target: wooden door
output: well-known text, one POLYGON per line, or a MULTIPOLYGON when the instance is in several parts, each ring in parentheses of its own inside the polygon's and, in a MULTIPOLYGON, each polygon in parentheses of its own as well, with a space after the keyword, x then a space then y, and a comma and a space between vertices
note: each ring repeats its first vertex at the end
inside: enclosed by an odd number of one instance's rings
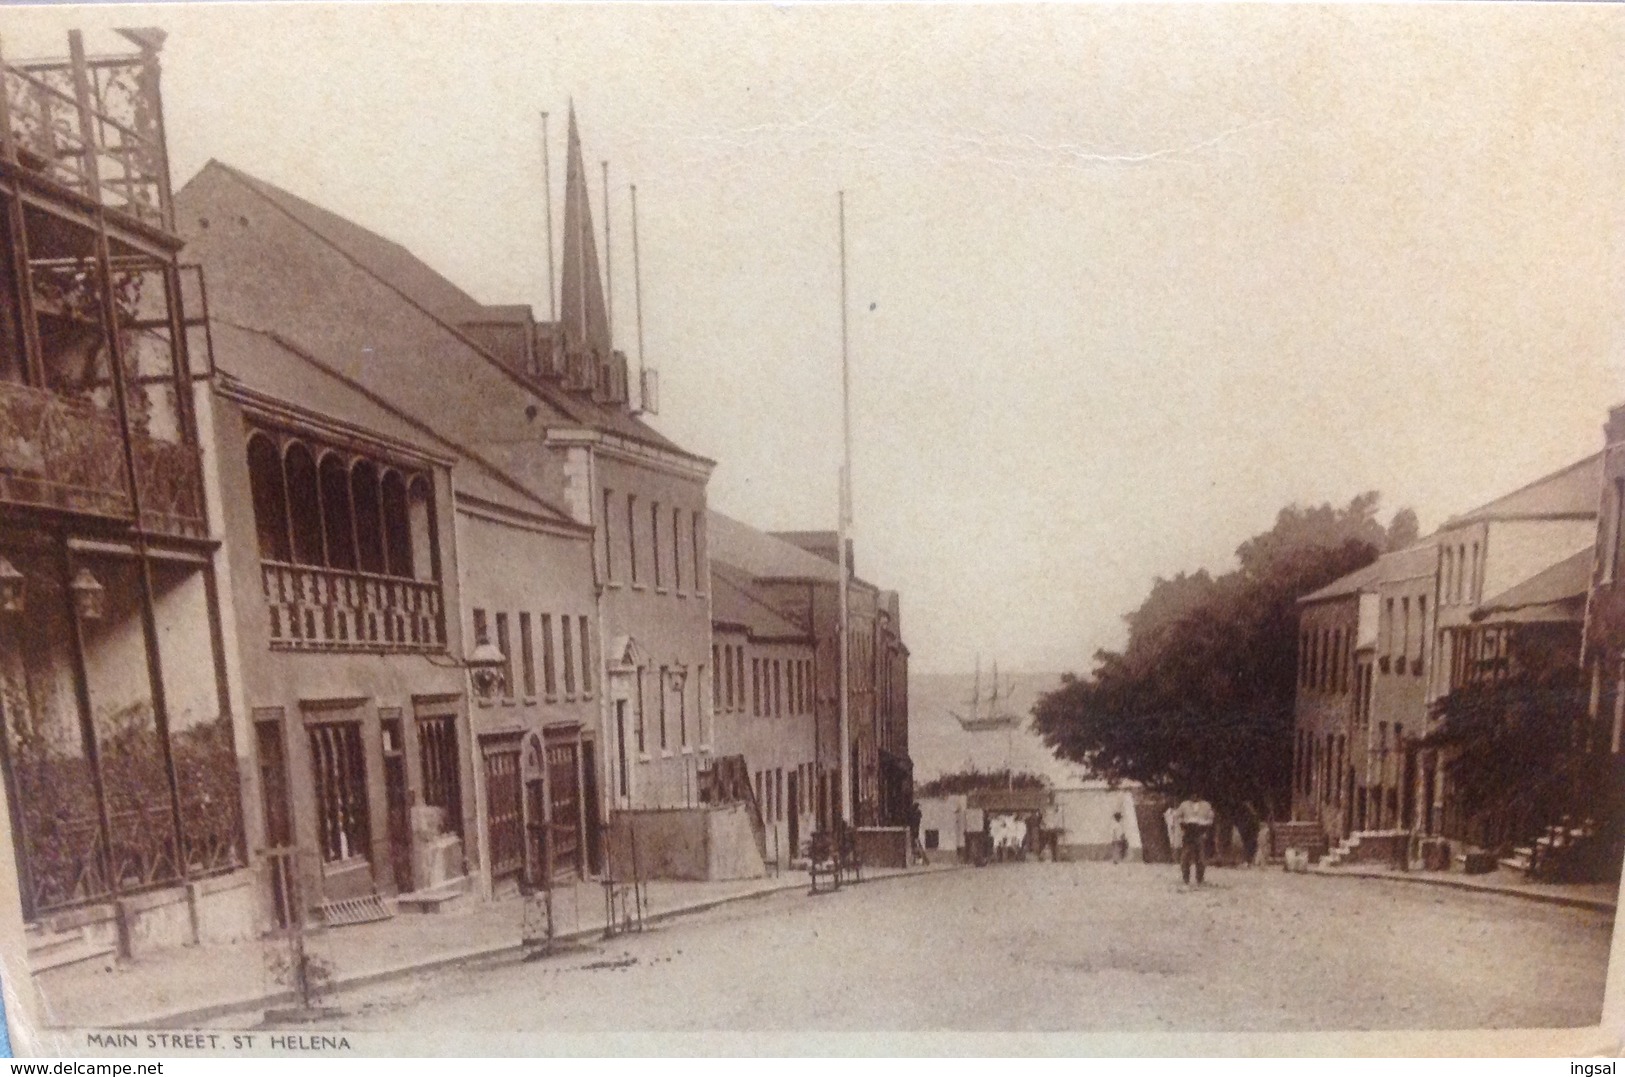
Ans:
POLYGON ((580 876, 582 867, 581 850, 581 800, 578 776, 578 749, 575 743, 560 743, 547 746, 547 780, 550 803, 550 832, 552 836, 552 867, 555 877, 567 874, 580 876))
POLYGON ((401 719, 381 720, 381 735, 383 754, 389 862, 397 892, 406 892, 415 889, 412 865, 412 845, 406 765, 401 719))
POLYGON ((490 847, 491 875, 494 882, 518 876, 524 868, 526 859, 524 837, 519 748, 516 744, 511 748, 485 750, 487 801, 487 830, 490 847))
MULTIPOLYGON (((266 845, 272 850, 292 850, 293 832, 289 803, 287 767, 282 722, 278 719, 256 721, 255 731, 266 845)), ((291 854, 271 856, 268 882, 274 919, 279 928, 290 927, 294 881, 289 874, 295 867, 291 854)))
POLYGON ((789 855, 793 859, 799 856, 800 842, 800 819, 799 768, 790 772, 787 782, 787 798, 788 810, 787 819, 789 855))

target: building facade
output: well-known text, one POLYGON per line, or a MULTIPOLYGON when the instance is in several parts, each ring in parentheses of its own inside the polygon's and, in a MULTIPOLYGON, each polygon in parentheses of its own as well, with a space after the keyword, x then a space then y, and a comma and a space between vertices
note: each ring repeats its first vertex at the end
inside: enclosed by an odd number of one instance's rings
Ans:
POLYGON ((764 827, 766 858, 782 870, 798 858, 817 825, 815 784, 818 738, 814 704, 816 655, 811 632, 781 616, 749 577, 721 562, 712 566, 713 637, 712 686, 716 758, 740 757, 750 778, 753 796, 764 827))

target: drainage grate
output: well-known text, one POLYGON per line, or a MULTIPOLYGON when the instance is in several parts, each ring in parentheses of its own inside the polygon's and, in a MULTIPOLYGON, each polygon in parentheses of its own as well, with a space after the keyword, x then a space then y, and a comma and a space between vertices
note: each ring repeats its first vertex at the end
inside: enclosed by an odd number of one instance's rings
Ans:
POLYGON ((325 924, 332 926, 356 924, 390 919, 395 914, 384 902, 382 896, 375 893, 361 897, 341 899, 322 903, 320 910, 325 924))

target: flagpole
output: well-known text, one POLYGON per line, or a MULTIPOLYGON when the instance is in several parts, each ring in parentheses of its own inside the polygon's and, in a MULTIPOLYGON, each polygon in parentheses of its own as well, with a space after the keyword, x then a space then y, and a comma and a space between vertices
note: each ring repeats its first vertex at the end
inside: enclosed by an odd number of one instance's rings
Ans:
MULTIPOLYGON (((638 218, 636 192, 636 186, 632 183, 630 190, 634 268, 634 291, 638 368, 638 387, 639 411, 644 410, 644 345, 643 316, 641 298, 641 273, 638 234, 638 218)), ((630 403, 631 392, 629 388, 626 394, 630 403)))
POLYGON ((542 122, 542 154, 544 173, 544 204, 546 239, 546 253, 548 281, 549 322, 557 323, 557 309, 556 282, 554 268, 554 242, 551 197, 551 188, 548 125, 548 113, 543 110, 540 114, 542 122))
POLYGON ((610 341, 611 356, 606 358, 607 362, 613 355, 613 279, 611 271, 611 246, 609 162, 604 159, 601 163, 602 172, 604 227, 604 264, 606 307, 606 320, 610 341))
POLYGON ((848 541, 851 511, 851 454, 849 368, 848 314, 844 190, 838 193, 840 262, 842 413, 842 438, 843 452, 840 479, 838 525, 839 613, 839 737, 842 810, 842 821, 850 827, 854 815, 853 792, 855 776, 852 772, 850 730, 850 631, 848 541))

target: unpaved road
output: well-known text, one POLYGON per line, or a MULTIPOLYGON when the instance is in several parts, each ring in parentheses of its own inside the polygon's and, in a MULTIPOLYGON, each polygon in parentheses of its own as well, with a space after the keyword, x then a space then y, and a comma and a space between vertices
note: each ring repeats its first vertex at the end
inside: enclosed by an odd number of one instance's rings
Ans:
POLYGON ((1207 888, 1186 892, 1169 866, 1030 863, 874 882, 815 898, 793 893, 746 901, 548 960, 437 972, 344 995, 338 1027, 359 1030, 571 1031, 986 1030, 1021 1031, 1291 1031, 1582 1026, 1599 1022, 1612 918, 1604 914, 1441 888, 1253 870, 1212 871, 1207 888))

